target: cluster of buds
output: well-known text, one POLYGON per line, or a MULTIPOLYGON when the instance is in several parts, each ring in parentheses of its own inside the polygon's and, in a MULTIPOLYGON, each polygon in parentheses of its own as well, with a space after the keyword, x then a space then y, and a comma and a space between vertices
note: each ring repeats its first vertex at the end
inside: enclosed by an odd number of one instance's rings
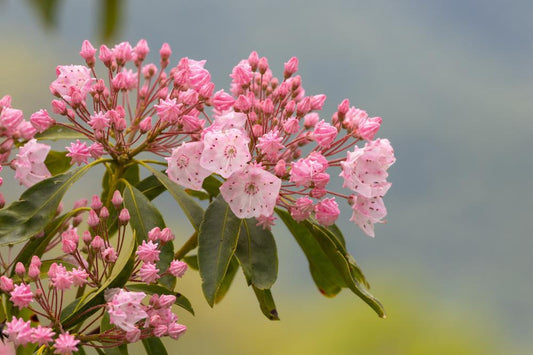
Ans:
MULTIPOLYGON (((58 245, 64 254, 53 259, 59 261, 44 260, 34 255, 27 267, 19 261, 14 267, 12 278, 5 275, 0 277, 0 290, 9 296, 9 300, 19 311, 25 308, 40 317, 42 324, 46 318, 51 325, 33 327, 29 322, 15 316, 6 323, 5 333, 16 346, 32 343, 53 347, 58 354, 70 354, 77 349, 77 344, 98 347, 94 341, 104 344, 103 347, 114 346, 151 337, 169 336, 176 339, 185 332, 186 326, 177 323, 177 317, 172 311, 171 307, 177 299, 174 295, 153 295, 149 300, 149 306, 140 304, 147 294, 141 292, 130 292, 126 289, 105 289, 107 304, 99 305, 87 311, 100 311, 99 315, 74 335, 65 330, 61 318, 66 305, 64 301, 69 290, 91 288, 97 291, 112 274, 116 262, 121 255, 126 237, 126 229, 130 220, 129 211, 123 207, 123 198, 117 189, 111 200, 117 216, 117 236, 113 240, 108 232, 110 213, 97 195, 93 196, 90 207, 84 207, 88 200, 80 200, 75 203, 75 213, 65 223, 64 228, 51 238, 47 246, 47 252, 58 253, 53 248, 58 245), (107 312, 110 322, 116 327, 100 332, 90 327, 107 312), (87 218, 88 229, 80 235, 75 225, 80 225, 84 211, 88 211, 87 218), (47 269, 43 269, 46 262, 47 269)), ((148 239, 135 249, 135 263, 128 282, 151 284, 156 282, 161 276, 168 275, 181 278, 187 269, 187 264, 176 259, 164 270, 157 269, 161 247, 175 238, 170 228, 161 229, 156 227, 149 232, 148 239)))

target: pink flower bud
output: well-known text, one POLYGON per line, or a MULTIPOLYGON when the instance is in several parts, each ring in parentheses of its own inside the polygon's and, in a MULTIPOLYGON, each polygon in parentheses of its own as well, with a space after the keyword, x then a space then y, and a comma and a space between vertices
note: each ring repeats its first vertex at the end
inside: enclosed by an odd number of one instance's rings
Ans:
POLYGON ((97 142, 94 142, 88 149, 90 154, 92 158, 96 159, 100 158, 103 154, 104 153, 104 149, 103 145, 97 142))
POLYGON ((30 264, 28 272, 28 275, 31 279, 36 280, 39 278, 40 274, 40 269, 37 265, 31 264, 30 264))
POLYGON ((171 49, 168 43, 163 43, 159 53, 160 53, 162 63, 163 62, 167 62, 172 53, 171 49))
POLYGON ((326 99, 326 95, 320 94, 311 97, 311 109, 314 110, 321 110, 324 104, 326 99))
POLYGON ((298 132, 300 128, 299 124, 299 120, 294 117, 289 117, 285 122, 283 126, 283 130, 288 134, 294 134, 298 132))
POLYGON ((235 111, 240 111, 245 112, 245 113, 249 111, 251 107, 251 103, 247 96, 243 96, 245 95, 240 95, 236 101, 234 105, 235 111))
POLYGON ((15 266, 15 272, 18 276, 22 278, 24 275, 26 271, 24 266, 21 262, 17 262, 15 266))
POLYGON ((325 226, 328 226, 334 224, 338 217, 340 213, 338 206, 334 198, 326 198, 318 203, 315 207, 315 215, 319 223, 325 226))
POLYGON ((0 111, 4 108, 10 108, 11 106, 11 96, 7 95, 4 95, 0 100, 0 111))
POLYGON ((126 225, 129 221, 130 220, 130 216, 129 211, 125 208, 123 208, 120 213, 119 216, 119 221, 122 225, 126 225))
POLYGON ((313 136, 315 140, 319 146, 325 148, 329 148, 334 141, 338 133, 336 128, 325 121, 322 120, 316 124, 313 132, 313 136))
POLYGON ((148 239, 151 241, 158 241, 160 238, 161 234, 161 230, 159 227, 155 227, 149 231, 148 234, 148 239))
POLYGON ((8 277, 4 276, 0 276, 0 289, 5 292, 10 292, 13 290, 14 286, 13 280, 8 277))
POLYGON ((101 210, 99 216, 101 219, 106 220, 109 216, 110 214, 108 209, 104 205, 101 210))
POLYGON ((319 120, 319 116, 317 113, 313 112, 304 116, 304 127, 307 129, 313 128, 318 122, 319 120))
POLYGON ((106 67, 110 67, 113 63, 114 59, 113 53, 106 45, 102 45, 100 48, 99 59, 103 62, 106 67))
POLYGON ((101 255, 102 257, 105 262, 112 263, 116 262, 116 261, 118 257, 116 252, 114 248, 112 247, 108 247, 101 252, 101 255))
POLYGON ((30 118, 30 121, 34 128, 40 133, 44 132, 44 131, 52 126, 56 123, 54 119, 51 118, 46 110, 40 110, 40 111, 33 113, 30 118))
POLYGON ((348 99, 344 99, 339 105, 338 108, 339 118, 341 118, 341 120, 348 111, 350 107, 350 104, 348 99))
POLYGON ((134 49, 134 51, 136 55, 136 61, 140 63, 140 62, 144 61, 144 60, 146 56, 149 52, 149 48, 146 40, 142 39, 140 40, 139 40, 134 49))
POLYGON ((103 239, 100 236, 96 235, 93 239, 91 243, 91 247, 96 250, 100 250, 104 248, 105 244, 103 239))
POLYGON ((118 65, 121 66, 125 64, 129 61, 133 59, 133 50, 130 43, 128 42, 121 42, 114 47, 112 52, 115 59, 118 65))
POLYGON ((267 71, 269 67, 268 63, 268 59, 266 57, 262 57, 259 59, 258 68, 260 73, 263 74, 267 71))
POLYGON ((92 239, 91 233, 87 230, 83 232, 82 239, 85 244, 89 245, 91 243, 92 239))
POLYGON ((286 175, 286 161, 282 159, 277 162, 274 169, 276 176, 280 177, 280 178, 286 175))
POLYGON ((176 340, 183 334, 186 332, 187 328, 185 325, 179 324, 175 322, 169 325, 167 330, 169 337, 170 337, 176 340))
POLYGON ((252 71, 256 71, 259 63, 259 59, 258 54, 256 51, 254 51, 250 53, 248 60, 248 62, 252 70, 252 71))
POLYGON ((95 63, 95 56, 96 50, 88 40, 84 40, 81 47, 80 56, 85 59, 86 62, 89 67, 93 67, 95 63))
POLYGON ((210 82, 205 85, 202 86, 198 91, 200 97, 204 98, 208 98, 212 97, 215 88, 215 84, 211 82, 210 82))
POLYGON ((142 133, 145 133, 151 130, 152 128, 152 117, 148 116, 142 120, 139 124, 139 127, 142 133))
POLYGON ((232 107, 235 101, 232 96, 222 90, 218 90, 215 94, 213 98, 213 105, 217 111, 225 111, 232 107))
POLYGON ((98 216, 94 210, 90 210, 89 212, 89 216, 88 217, 87 222, 89 226, 94 228, 99 225, 100 221, 98 216))
POLYGON ((121 206, 123 202, 123 199, 120 192, 121 191, 115 190, 113 194, 112 200, 111 201, 113 205, 117 208, 121 206))
POLYGON ((97 195, 93 195, 92 197, 91 208, 96 211, 99 212, 100 209, 102 208, 103 204, 99 196, 97 195))
POLYGON ((33 255, 31 259, 30 265, 36 265, 37 267, 41 267, 42 263, 39 257, 35 255, 33 255))
POLYGON ((170 228, 167 227, 162 230, 161 231, 161 235, 160 233, 159 240, 163 243, 165 243, 173 240, 175 237, 170 228))
POLYGON ((292 57, 289 61, 285 63, 284 70, 284 77, 287 78, 291 76, 298 71, 298 60, 296 57, 292 57))
POLYGON ((170 274, 171 274, 176 277, 182 277, 188 268, 188 266, 185 262, 177 260, 175 260, 171 262, 171 263, 168 270, 170 274))

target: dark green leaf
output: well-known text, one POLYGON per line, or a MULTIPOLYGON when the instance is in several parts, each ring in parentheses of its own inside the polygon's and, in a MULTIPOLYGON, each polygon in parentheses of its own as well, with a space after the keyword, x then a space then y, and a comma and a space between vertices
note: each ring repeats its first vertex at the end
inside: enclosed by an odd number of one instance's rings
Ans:
POLYGON ((198 261, 200 273, 202 280, 202 288, 209 305, 213 306, 216 294, 221 285, 236 247, 240 228, 242 220, 237 218, 231 211, 228 204, 224 200, 220 194, 208 207, 201 225, 198 238, 198 261))
POLYGON ((164 345, 160 339, 161 338, 154 337, 150 337, 152 338, 143 339, 142 342, 147 354, 148 355, 168 355, 168 354, 164 345))
POLYGON ((18 346, 16 349, 16 354, 19 355, 32 355, 37 348, 37 344, 29 343, 27 345, 23 346, 18 346))
MULTIPOLYGON (((138 244, 141 244, 143 240, 148 240, 148 232, 155 227, 165 228, 165 224, 162 216, 155 206, 147 199, 145 195, 132 185, 127 183, 124 192, 124 204, 130 214, 130 225, 135 230, 138 244)), ((157 267, 162 271, 167 269, 174 257, 174 248, 172 242, 168 242, 161 248, 160 259, 157 263, 157 267)), ((174 288, 175 284, 175 278, 171 275, 165 275, 157 281, 169 288, 174 288)))
POLYGON ((109 288, 123 287, 131 275, 135 261, 136 242, 135 238, 129 238, 129 244, 127 240, 112 270, 111 275, 96 291, 84 295, 81 299, 77 299, 63 310, 60 317, 64 328, 69 329, 86 319, 97 311, 96 309, 87 312, 88 309, 105 303, 104 294, 105 290, 109 288))
POLYGON ((197 255, 189 255, 191 256, 186 256, 181 259, 182 261, 186 262, 189 267, 194 270, 198 270, 198 259, 197 255))
POLYGON ((173 197, 179 205, 192 225, 196 231, 198 231, 203 217, 204 212, 200 205, 194 200, 177 184, 168 178, 167 175, 149 166, 146 166, 153 174, 165 187, 173 197))
POLYGON ((74 130, 67 127, 63 126, 56 125, 56 126, 51 127, 42 133, 35 134, 35 138, 38 140, 57 140, 64 139, 68 140, 79 139, 87 139, 86 136, 74 130))
POLYGON ((136 183, 136 188, 144 194, 149 200, 153 200, 166 190, 166 189, 155 176, 151 175, 146 178, 142 180, 137 184, 136 183))
POLYGON ((53 176, 62 173, 66 172, 72 166, 70 162, 72 160, 66 156, 67 152, 49 151, 44 163, 52 175, 53 176))
POLYGON ((276 213, 278 214, 298 243, 308 260, 310 270, 312 277, 320 292, 326 296, 332 297, 339 293, 342 287, 346 287, 346 283, 338 272, 304 223, 298 223, 292 219, 288 212, 280 209, 276 209, 276 213))
POLYGON ((239 268, 239 263, 234 255, 233 256, 228 267, 225 275, 220 286, 217 291, 215 298, 215 304, 218 304, 224 297, 227 293, 232 283, 239 268))
POLYGON ((274 238, 270 230, 263 229, 261 226, 257 226, 257 220, 253 218, 243 220, 241 227, 236 251, 235 253, 249 283, 260 289, 270 289, 276 280, 278 268, 277 250, 274 238))
POLYGON ((185 189, 184 191, 190 196, 196 198, 200 200, 208 200, 210 197, 211 196, 207 193, 203 191, 192 190, 190 189, 185 189))
POLYGON ((190 302, 183 294, 170 290, 165 287, 158 285, 153 284, 149 285, 142 283, 131 283, 126 285, 128 289, 135 291, 139 291, 151 294, 156 294, 161 295, 163 294, 176 296, 175 304, 181 307, 189 312, 194 315, 194 311, 190 302))
POLYGON ((123 344, 116 347, 106 348, 104 350, 106 355, 129 355, 128 349, 127 348, 127 344, 123 344))
POLYGON ((8 207, 0 210, 0 245, 23 242, 41 231, 52 220, 65 193, 91 166, 87 165, 78 169, 46 179, 32 186, 22 194, 19 200, 14 202, 8 207))
POLYGON ((222 184, 222 182, 214 176, 212 174, 205 179, 204 178, 203 184, 202 186, 204 190, 208 192, 211 197, 214 197, 218 196, 220 187, 222 184))
POLYGON ((275 303, 270 290, 262 290, 257 288, 252 285, 255 294, 260 306, 261 310, 266 317, 271 320, 278 320, 280 319, 277 311, 275 303))

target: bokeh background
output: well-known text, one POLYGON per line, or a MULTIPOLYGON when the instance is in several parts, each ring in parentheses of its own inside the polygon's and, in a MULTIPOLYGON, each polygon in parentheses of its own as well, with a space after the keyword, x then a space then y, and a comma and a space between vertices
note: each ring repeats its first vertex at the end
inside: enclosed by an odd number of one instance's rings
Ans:
MULTIPOLYGON (((199 278, 191 271, 177 287, 194 302, 196 317, 180 314, 190 331, 177 342, 167 342, 172 354, 517 354, 533 353, 533 281, 532 194, 533 72, 533 2, 512 0, 372 1, 333 0, 321 2, 272 0, 268 1, 102 0, 98 1, 24 0, 0 0, 0 95, 12 94, 14 107, 24 109, 26 116, 50 105, 49 83, 54 80, 56 64, 83 64, 77 54, 83 39, 89 39, 95 44, 146 39, 155 53, 164 41, 172 45, 174 62, 181 56, 206 60, 217 88, 229 88, 231 67, 254 50, 267 57, 276 75, 282 76, 283 63, 292 56, 299 56, 304 88, 310 94, 324 93, 329 97, 323 115, 330 116, 342 98, 384 120, 379 136, 391 139, 398 161, 389 171, 393 186, 385 199, 389 212, 387 225, 378 225, 376 239, 367 237, 350 223, 347 208, 339 225, 348 239, 348 246, 371 281, 373 293, 384 302, 390 318, 381 320, 362 301, 345 291, 331 300, 319 295, 308 273, 305 258, 285 228, 275 227, 281 267, 278 281, 273 290, 282 321, 269 323, 261 314, 242 277, 238 278, 224 301, 211 310, 202 299, 199 278)), ((184 241, 189 231, 171 198, 163 196, 155 202, 166 211, 166 219, 184 241)), ((17 198, 23 190, 10 180, 5 168, 3 192, 9 201, 17 198)), ((97 190, 97 180, 76 185, 79 198, 97 190)))

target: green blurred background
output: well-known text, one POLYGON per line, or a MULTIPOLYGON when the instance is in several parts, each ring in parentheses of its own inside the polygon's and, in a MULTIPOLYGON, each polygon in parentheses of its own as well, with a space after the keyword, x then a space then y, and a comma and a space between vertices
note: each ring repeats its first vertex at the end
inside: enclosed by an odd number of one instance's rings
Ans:
MULTIPOLYGON (((83 38, 96 44, 146 39, 155 53, 164 41, 172 45, 174 65, 180 56, 206 60, 217 88, 229 88, 231 67, 254 50, 267 57, 276 75, 281 76, 284 62, 292 56, 299 57, 303 85, 309 94, 325 93, 328 98, 323 114, 327 118, 345 96, 356 106, 385 119, 379 136, 391 139, 398 161, 389 171, 393 186, 385 199, 389 211, 388 224, 378 226, 375 240, 365 236, 350 223, 347 207, 339 224, 348 240, 348 246, 371 281, 373 293, 385 303, 389 318, 380 320, 364 303, 346 291, 331 300, 320 295, 311 281, 304 256, 282 226, 275 227, 280 259, 280 277, 273 289, 281 319, 278 323, 264 319, 242 277, 238 278, 224 301, 211 311, 202 298, 198 276, 191 271, 177 287, 194 302, 196 317, 179 313, 190 331, 177 342, 166 342, 173 353, 216 354, 533 354, 533 285, 531 276, 533 241, 531 234, 533 194, 530 185, 533 168, 530 142, 533 131, 533 20, 533 1, 462 0, 434 1, 367 1, 335 0, 318 3, 307 1, 241 1, 129 0, 98 1, 0 0, 0 96, 11 93, 14 107, 24 109, 26 117, 41 108, 49 108, 48 84, 55 78, 55 65, 83 63, 77 55, 83 38)), ((155 200, 182 241, 190 231, 170 198, 163 196, 155 200)), ((17 198, 23 189, 8 181, 12 174, 5 169, 2 191, 10 201, 17 198)), ((77 198, 97 192, 98 182, 93 176, 78 184, 77 198)))

